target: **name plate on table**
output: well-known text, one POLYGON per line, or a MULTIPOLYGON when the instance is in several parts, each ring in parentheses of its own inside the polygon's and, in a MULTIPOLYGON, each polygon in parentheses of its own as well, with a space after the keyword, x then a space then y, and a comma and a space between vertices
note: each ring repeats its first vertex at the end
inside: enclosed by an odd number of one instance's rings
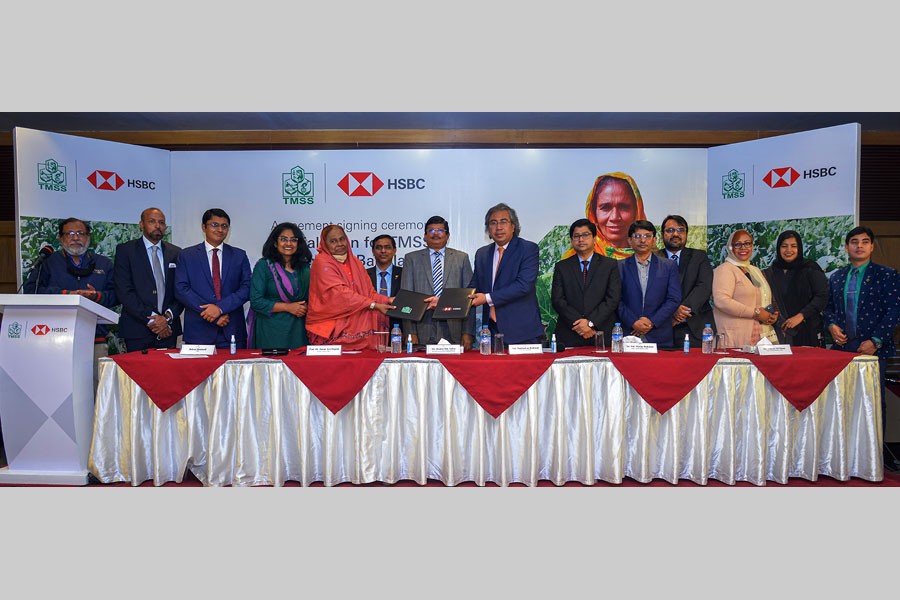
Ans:
POLYGON ((757 353, 762 356, 777 355, 792 355, 791 346, 786 344, 765 344, 757 346, 757 353))
POLYGON ((180 350, 180 354, 185 355, 189 355, 210 356, 216 354, 216 345, 184 344, 183 344, 180 350))
POLYGON ((340 345, 308 345, 306 349, 306 356, 339 356, 342 354, 340 345))
POLYGON ((430 355, 434 354, 439 355, 461 355, 463 350, 462 346, 454 344, 428 344, 426 347, 426 354, 430 355))
POLYGON ((626 342, 623 343, 623 344, 623 351, 626 353, 657 353, 657 343, 626 342))
POLYGON ((543 354, 543 346, 538 342, 537 344, 510 344, 508 347, 508 352, 510 355, 527 354, 543 354))

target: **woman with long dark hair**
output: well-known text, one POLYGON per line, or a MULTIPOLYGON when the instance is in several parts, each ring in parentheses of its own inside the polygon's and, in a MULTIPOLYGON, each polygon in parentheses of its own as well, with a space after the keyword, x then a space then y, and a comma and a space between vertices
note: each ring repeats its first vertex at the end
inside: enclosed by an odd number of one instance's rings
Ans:
POLYGON ((791 230, 786 230, 779 235, 776 242, 777 256, 770 267, 766 268, 763 272, 770 285, 775 302, 785 319, 776 325, 776 332, 781 343, 797 346, 821 346, 819 335, 823 332, 822 312, 828 301, 828 281, 823 271, 815 261, 803 257, 803 243, 798 232, 791 230))
POLYGON ((278 224, 271 232, 262 247, 262 257, 255 265, 252 276, 250 293, 251 317, 248 326, 249 348, 297 348, 308 344, 306 329, 307 300, 309 291, 311 254, 305 236, 295 224, 286 222, 278 224))

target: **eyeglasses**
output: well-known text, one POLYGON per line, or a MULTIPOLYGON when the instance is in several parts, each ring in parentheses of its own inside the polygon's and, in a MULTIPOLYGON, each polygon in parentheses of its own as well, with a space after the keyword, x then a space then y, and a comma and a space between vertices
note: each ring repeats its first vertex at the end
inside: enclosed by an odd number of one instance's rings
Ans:
POLYGON ((431 228, 426 230, 427 233, 433 235, 441 235, 447 232, 446 231, 446 230, 442 228, 431 228))
POLYGON ((211 222, 205 225, 213 229, 219 229, 226 230, 230 229, 230 224, 227 223, 211 222))
POLYGON ((488 224, 489 224, 490 227, 496 227, 499 225, 504 226, 504 227, 510 224, 511 222, 510 220, 503 218, 505 219, 495 220, 490 220, 488 224))
POLYGON ((70 231, 68 232, 63 232, 61 236, 65 236, 69 238, 82 237, 86 237, 90 234, 84 231, 70 231))
POLYGON ((586 233, 578 233, 574 234, 571 236, 573 240, 578 239, 583 239, 592 238, 593 236, 594 235, 589 232, 584 232, 586 233))
POLYGON ((651 233, 636 233, 631 235, 631 237, 637 240, 640 240, 649 239, 655 236, 651 233))
POLYGON ((663 231, 667 234, 679 233, 680 234, 685 232, 687 230, 683 227, 669 227, 663 231))
POLYGON ((747 241, 743 242, 736 242, 732 244, 732 247, 736 249, 741 248, 748 248, 752 247, 753 243, 752 241, 747 241))
POLYGON ((279 242, 286 243, 290 242, 293 243, 297 243, 300 239, 296 237, 290 237, 280 236, 278 239, 279 242))

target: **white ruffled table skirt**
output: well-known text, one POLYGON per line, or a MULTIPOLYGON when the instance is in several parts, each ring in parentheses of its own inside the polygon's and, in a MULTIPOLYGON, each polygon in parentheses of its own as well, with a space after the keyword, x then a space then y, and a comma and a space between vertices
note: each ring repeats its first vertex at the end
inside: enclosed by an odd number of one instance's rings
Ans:
POLYGON ((682 478, 704 485, 710 478, 732 485, 735 481, 787 483, 788 477, 883 480, 881 413, 877 358, 856 357, 805 411, 798 413, 747 359, 723 358, 691 393, 662 416, 642 400, 607 358, 575 357, 558 359, 521 398, 496 420, 484 411, 436 359, 387 359, 355 398, 336 415, 319 402, 289 369, 277 360, 259 359, 228 362, 167 412, 160 411, 145 394, 111 359, 101 359, 89 469, 101 482, 180 482, 188 469, 206 486, 281 486, 287 481, 327 484, 438 480, 450 486, 463 482, 536 485, 540 479, 560 485, 572 481, 590 485, 598 481, 621 483, 625 476, 644 483, 659 478, 675 484, 682 478))

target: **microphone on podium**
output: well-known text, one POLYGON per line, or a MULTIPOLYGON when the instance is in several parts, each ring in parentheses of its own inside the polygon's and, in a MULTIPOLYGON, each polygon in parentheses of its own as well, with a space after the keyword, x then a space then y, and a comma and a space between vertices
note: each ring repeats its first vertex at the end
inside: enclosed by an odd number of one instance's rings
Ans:
MULTIPOLYGON (((42 264, 54 251, 53 247, 48 244, 44 244, 40 249, 38 258, 33 263, 29 271, 29 275, 35 272, 35 269, 39 268, 42 264)), ((25 279, 19 289, 23 289, 28 278, 25 279)), ((36 293, 38 282, 36 278, 34 285, 35 288, 34 292, 36 293)))

